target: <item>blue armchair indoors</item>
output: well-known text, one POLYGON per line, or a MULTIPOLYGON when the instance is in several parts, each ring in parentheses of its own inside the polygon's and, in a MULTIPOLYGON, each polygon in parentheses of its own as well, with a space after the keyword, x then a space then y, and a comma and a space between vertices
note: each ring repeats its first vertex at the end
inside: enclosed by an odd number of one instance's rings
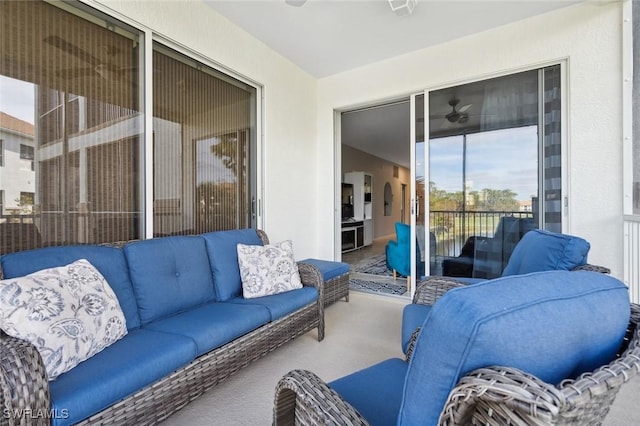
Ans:
MULTIPOLYGON (((396 278, 397 274, 407 277, 407 282, 409 282, 411 262, 410 253, 410 226, 396 221, 395 225, 396 237, 396 241, 390 240, 385 247, 386 258, 386 262, 389 269, 393 270, 393 277, 396 278)), ((416 255, 419 255, 419 249, 416 243, 416 255)), ((424 263, 422 263, 422 271, 424 271, 424 263)))
MULTIPOLYGON (((396 236, 396 240, 390 240, 385 247, 386 259, 387 267, 392 270, 394 279, 396 278, 397 274, 407 277, 407 285, 409 288, 409 281, 411 273, 410 240, 410 225, 397 222, 395 224, 396 236)), ((417 270, 418 278, 423 277, 425 272, 424 249, 424 242, 417 238, 415 254, 417 261, 417 270)), ((434 257, 436 242, 434 234, 430 232, 430 256, 434 257)), ((416 234, 421 235, 420 230, 416 234)))

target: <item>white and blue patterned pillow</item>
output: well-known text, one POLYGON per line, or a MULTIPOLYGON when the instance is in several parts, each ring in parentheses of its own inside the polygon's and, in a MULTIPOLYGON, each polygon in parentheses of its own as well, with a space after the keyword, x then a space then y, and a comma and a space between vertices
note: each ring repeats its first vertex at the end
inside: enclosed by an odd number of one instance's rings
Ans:
POLYGON ((302 288, 302 285, 297 265, 294 259, 292 243, 289 239, 280 243, 262 246, 237 244, 238 259, 244 298, 253 298, 276 294, 302 288))
POLYGON ((50 381, 102 350, 127 334, 125 318, 114 293, 100 272, 84 258, 67 265, 43 270, 29 275, 0 281, 0 327, 7 334, 30 342, 37 348, 43 359, 50 381))

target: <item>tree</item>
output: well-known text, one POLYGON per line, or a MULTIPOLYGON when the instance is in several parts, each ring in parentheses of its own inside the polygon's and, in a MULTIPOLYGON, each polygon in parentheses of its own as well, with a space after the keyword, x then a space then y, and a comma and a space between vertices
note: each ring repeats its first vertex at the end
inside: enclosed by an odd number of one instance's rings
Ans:
POLYGON ((493 211, 517 211, 519 208, 519 204, 516 198, 517 194, 509 189, 491 189, 485 188, 477 194, 476 207, 478 210, 493 211))

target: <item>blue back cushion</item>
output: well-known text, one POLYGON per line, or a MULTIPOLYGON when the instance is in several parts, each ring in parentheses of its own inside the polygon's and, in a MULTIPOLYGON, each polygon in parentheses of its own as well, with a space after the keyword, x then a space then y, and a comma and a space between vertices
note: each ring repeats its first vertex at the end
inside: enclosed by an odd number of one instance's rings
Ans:
POLYGON ((247 245, 263 245, 255 229, 242 229, 240 230, 221 231, 206 233, 201 235, 205 241, 210 264, 212 269, 217 301, 226 301, 242 294, 242 286, 237 253, 237 244, 240 243, 247 245))
POLYGON ((129 331, 140 326, 140 320, 138 310, 123 251, 118 248, 93 245, 70 245, 72 246, 49 247, 7 254, 0 258, 4 277, 11 278, 27 275, 40 270, 66 265, 80 259, 87 259, 104 277, 116 295, 126 320, 129 331))
POLYGON ((549 384, 557 384, 565 378, 572 378, 611 361, 620 347, 628 324, 630 312, 628 292, 624 284, 609 275, 592 272, 553 271, 500 278, 449 291, 433 306, 422 328, 408 370, 399 422, 403 425, 435 425, 451 390, 462 376, 476 369, 495 365, 515 367, 532 374, 549 384))
POLYGON ((132 282, 138 304, 139 313, 142 324, 177 313, 213 300, 214 296, 213 283, 204 240, 197 236, 177 236, 173 237, 157 238, 127 244, 124 248, 132 282))
POLYGON ((536 229, 527 232, 516 246, 501 276, 526 274, 533 272, 557 270, 571 270, 576 267, 586 264, 590 245, 587 241, 579 237, 563 234, 550 232, 545 230, 536 229))

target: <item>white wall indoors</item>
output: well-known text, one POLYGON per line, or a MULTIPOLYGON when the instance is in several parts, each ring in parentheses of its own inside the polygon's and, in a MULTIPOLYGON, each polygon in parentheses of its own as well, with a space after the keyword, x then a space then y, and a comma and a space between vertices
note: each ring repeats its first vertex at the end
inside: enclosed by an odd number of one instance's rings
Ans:
POLYGON ((405 214, 404 223, 409 223, 410 218, 408 213, 409 203, 408 197, 410 185, 410 170, 405 167, 356 149, 346 145, 342 145, 341 154, 341 160, 342 178, 346 172, 361 171, 372 175, 373 182, 372 186, 373 228, 373 238, 395 237, 395 222, 401 221, 402 205, 402 184, 406 185, 407 196, 404 207, 405 214), (384 195, 385 183, 389 183, 392 193, 390 215, 385 216, 384 195), (397 176, 394 176, 394 167, 397 168, 397 176))
POLYGON ((317 235, 322 233, 318 227, 319 201, 317 194, 317 179, 329 180, 333 176, 316 161, 316 80, 286 59, 230 22, 204 3, 193 1, 168 1, 156 2, 136 1, 86 0, 86 3, 104 11, 112 11, 127 23, 150 30, 164 38, 183 46, 203 57, 223 66, 264 87, 264 135, 262 176, 264 216, 263 227, 272 241, 293 240, 296 258, 318 256, 317 235))
MULTIPOLYGON (((566 232, 584 237, 591 243, 590 262, 610 267, 617 278, 622 276, 622 215, 621 32, 621 7, 619 3, 587 2, 430 48, 322 79, 318 83, 318 136, 317 165, 322 172, 318 179, 321 186, 316 200, 321 209, 316 227, 325 230, 335 229, 335 182, 330 181, 326 172, 339 163, 340 153, 334 143, 334 111, 400 97, 426 89, 445 87, 511 72, 538 67, 563 60, 567 61, 566 117, 563 122, 568 139, 567 166, 568 184, 564 192, 569 198, 566 232)), ((319 257, 332 258, 336 252, 336 233, 324 232, 319 235, 319 257)))

